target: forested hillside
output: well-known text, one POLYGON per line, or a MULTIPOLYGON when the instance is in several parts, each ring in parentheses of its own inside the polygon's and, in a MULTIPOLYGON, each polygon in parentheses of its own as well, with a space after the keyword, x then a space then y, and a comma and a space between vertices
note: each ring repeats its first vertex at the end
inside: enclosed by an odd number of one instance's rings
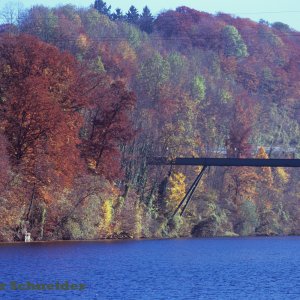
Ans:
POLYGON ((184 216, 170 217, 199 171, 199 168, 185 167, 147 166, 146 159, 153 156, 178 157, 225 157, 290 158, 299 156, 300 88, 300 33, 279 22, 272 24, 262 21, 258 23, 224 14, 213 15, 184 7, 162 13, 154 18, 147 7, 140 13, 133 5, 125 15, 118 9, 113 13, 108 4, 98 0, 89 8, 77 8, 70 5, 54 8, 36 6, 23 13, 9 14, 0 28, 0 229, 0 241, 24 240, 24 231, 30 231, 34 240, 163 237, 196 236, 300 234, 300 175, 298 169, 270 168, 211 168, 201 182, 184 216))

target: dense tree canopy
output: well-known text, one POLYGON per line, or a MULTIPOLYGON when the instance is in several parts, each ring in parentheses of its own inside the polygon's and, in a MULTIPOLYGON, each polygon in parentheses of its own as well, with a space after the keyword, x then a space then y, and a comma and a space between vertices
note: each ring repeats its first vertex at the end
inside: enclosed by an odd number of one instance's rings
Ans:
POLYGON ((165 11, 154 17, 147 6, 140 12, 132 5, 126 13, 117 8, 113 13, 108 3, 98 0, 91 7, 79 9, 71 5, 52 8, 37 5, 31 8, 17 20, 7 20, 0 28, 0 198, 2 224, 0 228, 0 240, 22 240, 27 229, 35 239, 70 239, 99 238, 234 235, 289 234, 299 233, 299 174, 294 170, 262 168, 238 168, 212 169, 202 180, 184 217, 169 218, 199 170, 192 168, 147 167, 147 156, 165 156, 171 158, 179 156, 256 157, 260 158, 279 157, 299 157, 300 37, 283 23, 256 22, 221 13, 213 15, 185 7, 165 11))

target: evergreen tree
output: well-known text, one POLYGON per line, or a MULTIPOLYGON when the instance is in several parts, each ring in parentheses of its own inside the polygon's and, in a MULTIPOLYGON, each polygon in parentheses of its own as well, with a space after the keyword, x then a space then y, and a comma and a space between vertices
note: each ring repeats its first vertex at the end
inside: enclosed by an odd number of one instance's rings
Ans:
POLYGON ((117 20, 122 21, 120 20, 124 20, 125 16, 124 17, 123 13, 120 8, 117 8, 113 14, 112 12, 111 19, 116 21, 117 20))
POLYGON ((141 30, 146 32, 148 33, 152 33, 153 31, 153 24, 154 18, 151 13, 148 7, 146 5, 143 9, 143 12, 140 16, 139 25, 141 30))
POLYGON ((106 2, 105 2, 101 0, 95 0, 94 7, 98 12, 105 15, 110 16, 111 5, 107 6, 106 2))
POLYGON ((139 20, 139 16, 140 17, 137 8, 132 5, 129 9, 126 15, 126 20, 130 23, 134 24, 138 24, 139 20))

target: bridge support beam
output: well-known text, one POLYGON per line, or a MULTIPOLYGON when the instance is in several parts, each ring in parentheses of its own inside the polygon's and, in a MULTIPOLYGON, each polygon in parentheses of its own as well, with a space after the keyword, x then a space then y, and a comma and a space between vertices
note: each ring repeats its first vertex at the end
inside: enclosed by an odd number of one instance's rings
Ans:
POLYGON ((147 165, 178 165, 203 166, 201 171, 184 197, 174 212, 171 218, 175 216, 182 206, 182 208, 180 213, 181 217, 185 211, 187 206, 191 199, 195 190, 199 183, 207 167, 214 166, 241 167, 295 167, 300 168, 300 159, 271 159, 249 158, 193 158, 180 158, 170 159, 166 157, 147 157, 147 165))
POLYGON ((201 179, 204 173, 207 168, 207 166, 203 166, 200 173, 198 175, 193 183, 184 197, 177 207, 173 214, 171 218, 173 218, 177 213, 180 209, 182 207, 180 214, 180 216, 182 216, 186 209, 188 204, 190 201, 201 179))

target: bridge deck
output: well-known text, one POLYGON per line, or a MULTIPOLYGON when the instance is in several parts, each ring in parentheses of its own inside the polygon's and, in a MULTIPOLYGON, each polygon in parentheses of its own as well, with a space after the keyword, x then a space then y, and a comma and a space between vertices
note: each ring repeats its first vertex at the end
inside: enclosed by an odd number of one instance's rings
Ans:
POLYGON ((181 158, 169 159, 165 157, 155 157, 147 159, 147 165, 189 165, 199 166, 197 165, 206 166, 231 166, 240 167, 244 166, 253 167, 300 167, 300 159, 266 159, 244 158, 181 158))
POLYGON ((201 171, 184 197, 177 207, 173 214, 171 218, 173 218, 181 208, 180 216, 183 215, 192 197, 194 192, 208 166, 224 166, 243 167, 241 166, 250 167, 300 167, 300 159, 266 159, 244 158, 179 158, 171 159, 164 157, 153 157, 147 159, 147 165, 182 165, 199 166, 203 166, 201 171))

